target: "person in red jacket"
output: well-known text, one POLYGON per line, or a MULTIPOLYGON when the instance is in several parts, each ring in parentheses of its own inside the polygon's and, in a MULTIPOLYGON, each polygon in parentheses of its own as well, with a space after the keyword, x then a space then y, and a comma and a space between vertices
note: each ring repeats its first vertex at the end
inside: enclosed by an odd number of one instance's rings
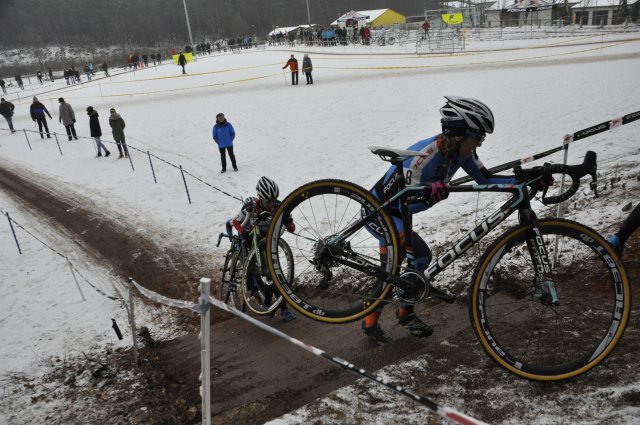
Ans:
POLYGON ((290 68, 292 83, 292 85, 297 85, 298 83, 298 62, 296 58, 295 58, 293 54, 291 54, 290 58, 285 65, 284 65, 282 69, 284 69, 288 66, 290 68))
POLYGON ((424 40, 425 39, 429 37, 429 33, 430 25, 428 21, 428 20, 425 19, 424 23, 422 24, 422 28, 424 32, 422 39, 424 40))

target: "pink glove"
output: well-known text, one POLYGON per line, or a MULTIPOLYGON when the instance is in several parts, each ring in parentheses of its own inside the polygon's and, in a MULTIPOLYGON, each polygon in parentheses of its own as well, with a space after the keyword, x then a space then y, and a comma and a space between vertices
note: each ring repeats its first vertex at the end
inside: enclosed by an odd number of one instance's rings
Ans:
POLYGON ((437 183, 431 183, 431 192, 429 197, 429 201, 433 204, 445 199, 449 197, 449 185, 445 183, 435 182, 437 183))

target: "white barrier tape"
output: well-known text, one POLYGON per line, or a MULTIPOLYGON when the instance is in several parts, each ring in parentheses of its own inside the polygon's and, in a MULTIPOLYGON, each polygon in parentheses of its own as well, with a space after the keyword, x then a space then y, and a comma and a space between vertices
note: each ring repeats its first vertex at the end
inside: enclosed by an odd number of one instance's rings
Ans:
POLYGON ((405 396, 435 412, 441 416, 459 424, 468 425, 487 425, 486 423, 471 417, 446 406, 439 405, 432 401, 422 397, 399 385, 388 382, 385 378, 371 374, 364 369, 358 367, 351 363, 292 337, 245 314, 215 298, 207 295, 202 294, 202 298, 210 303, 214 306, 229 312, 247 321, 264 330, 288 341, 347 370, 351 371, 370 380, 386 387, 401 395, 405 396))
POLYGON ((185 301, 172 299, 152 291, 138 284, 135 280, 130 280, 138 290, 141 293, 146 297, 158 303, 169 306, 179 308, 186 309, 190 310, 199 314, 203 311, 203 307, 199 304, 194 303, 185 301))

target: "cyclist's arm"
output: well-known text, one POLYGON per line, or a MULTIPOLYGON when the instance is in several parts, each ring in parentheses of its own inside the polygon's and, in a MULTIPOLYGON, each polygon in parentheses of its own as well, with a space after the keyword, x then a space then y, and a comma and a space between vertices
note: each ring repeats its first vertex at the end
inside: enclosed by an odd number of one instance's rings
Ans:
POLYGON ((516 184, 515 176, 504 176, 490 173, 483 164, 474 151, 470 157, 463 162, 461 166, 465 171, 471 177, 479 184, 516 184))

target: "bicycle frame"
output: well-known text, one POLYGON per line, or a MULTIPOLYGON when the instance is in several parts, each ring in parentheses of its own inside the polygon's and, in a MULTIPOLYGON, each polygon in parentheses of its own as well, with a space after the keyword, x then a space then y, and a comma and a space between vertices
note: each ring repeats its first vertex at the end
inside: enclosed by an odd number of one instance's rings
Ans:
MULTIPOLYGON (((463 185, 450 187, 450 192, 497 192, 510 193, 514 195, 497 210, 482 220, 474 229, 458 240, 448 249, 436 259, 431 261, 429 266, 423 273, 428 282, 432 280, 453 262, 467 251, 516 211, 520 212, 520 223, 529 225, 531 229, 527 244, 532 254, 532 258, 537 272, 542 274, 549 285, 553 301, 557 303, 557 298, 552 280, 550 263, 546 249, 542 241, 537 223, 537 217, 531 208, 529 194, 526 183, 515 184, 463 185)), ((373 221, 379 211, 400 199, 400 210, 405 234, 410 234, 412 227, 412 217, 408 210, 409 201, 420 198, 426 191, 430 189, 430 185, 424 185, 406 186, 405 178, 402 172, 397 171, 396 175, 399 180, 400 189, 396 195, 381 204, 379 208, 373 211, 329 241, 329 246, 335 246, 360 229, 373 221)), ((390 274, 378 267, 368 264, 338 257, 332 257, 332 260, 370 275, 384 278, 402 289, 411 288, 412 282, 390 274)), ((407 269, 413 269, 413 248, 409 237, 405 237, 403 245, 407 262, 407 269)), ((401 162, 392 161, 397 167, 401 167, 401 162)))

